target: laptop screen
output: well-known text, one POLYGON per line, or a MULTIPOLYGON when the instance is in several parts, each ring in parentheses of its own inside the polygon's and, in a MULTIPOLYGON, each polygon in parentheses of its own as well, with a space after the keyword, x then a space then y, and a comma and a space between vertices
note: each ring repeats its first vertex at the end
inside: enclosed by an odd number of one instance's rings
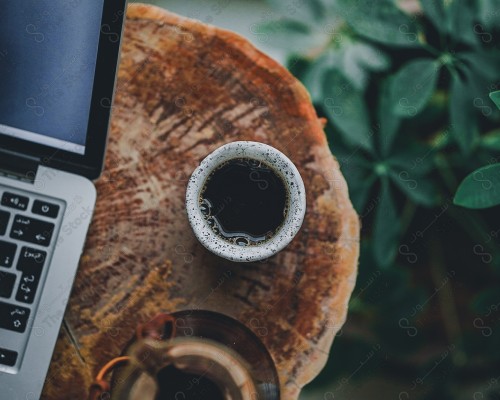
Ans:
POLYGON ((78 154, 85 154, 88 127, 104 0, 17 0, 15 1, 2 1, 0 16, 0 134, 9 136, 78 154))

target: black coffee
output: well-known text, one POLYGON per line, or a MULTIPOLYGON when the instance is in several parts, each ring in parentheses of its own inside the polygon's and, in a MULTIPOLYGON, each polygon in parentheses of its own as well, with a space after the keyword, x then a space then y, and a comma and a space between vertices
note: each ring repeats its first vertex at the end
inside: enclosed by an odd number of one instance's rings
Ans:
POLYGON ((273 168, 266 164, 257 160, 248 158, 237 158, 228 161, 213 171, 206 181, 200 196, 200 209, 214 232, 226 240, 244 246, 260 244, 274 236, 283 223, 287 214, 288 192, 283 179, 273 168))
POLYGON ((173 366, 167 366, 160 371, 157 376, 159 384, 159 389, 155 400, 177 400, 181 399, 186 400, 224 400, 223 393, 216 383, 210 380, 206 377, 199 374, 193 374, 187 373, 178 369, 173 366))

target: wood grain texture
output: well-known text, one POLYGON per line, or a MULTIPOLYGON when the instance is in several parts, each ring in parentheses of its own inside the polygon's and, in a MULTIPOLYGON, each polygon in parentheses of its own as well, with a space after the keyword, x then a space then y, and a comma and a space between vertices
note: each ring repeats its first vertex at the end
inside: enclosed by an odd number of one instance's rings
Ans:
POLYGON ((316 376, 325 363, 334 337, 346 318, 347 304, 355 282, 359 245, 359 222, 349 200, 347 186, 330 151, 319 119, 303 86, 282 67, 260 52, 244 39, 230 32, 177 16, 155 7, 133 4, 128 10, 105 172, 97 183, 98 201, 84 254, 66 315, 67 332, 61 335, 49 374, 59 376, 58 380, 48 380, 44 390, 44 399, 84 399, 92 378, 107 360, 119 355, 138 323, 147 321, 159 312, 196 308, 221 312, 241 320, 260 337, 269 350, 277 366, 284 399, 296 399, 302 387, 316 376), (203 158, 222 144, 238 140, 252 140, 270 144, 286 154, 298 167, 306 186, 308 208, 302 229, 290 245, 279 254, 263 262, 248 264, 236 264, 212 255, 195 238, 188 223, 184 205, 185 190, 189 176, 203 158), (68 339, 68 331, 74 337, 79 353, 68 339))

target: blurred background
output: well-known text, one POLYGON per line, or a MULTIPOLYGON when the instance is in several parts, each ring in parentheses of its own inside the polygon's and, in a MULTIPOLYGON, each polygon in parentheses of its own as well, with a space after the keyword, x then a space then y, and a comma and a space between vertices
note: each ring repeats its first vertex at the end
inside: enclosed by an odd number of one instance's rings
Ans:
POLYGON ((365 0, 150 0, 154 4, 195 19, 238 32, 291 71, 307 87, 319 115, 328 119, 326 134, 349 185, 351 199, 362 220, 362 251, 357 284, 351 300, 348 320, 335 339, 330 360, 318 378, 306 387, 301 399, 337 400, 354 399, 451 399, 500 400, 500 206, 500 112, 488 95, 500 88, 500 0, 423 0, 419 1, 365 0))

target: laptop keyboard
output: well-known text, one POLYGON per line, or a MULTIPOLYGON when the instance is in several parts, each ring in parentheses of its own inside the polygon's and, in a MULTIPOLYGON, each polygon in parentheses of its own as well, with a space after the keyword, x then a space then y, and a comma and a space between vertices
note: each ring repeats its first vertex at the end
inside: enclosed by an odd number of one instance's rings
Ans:
POLYGON ((44 281, 56 242, 55 238, 60 227, 64 205, 63 201, 20 190, 14 190, 0 185, 0 366, 15 367, 19 368, 32 326, 44 281))

